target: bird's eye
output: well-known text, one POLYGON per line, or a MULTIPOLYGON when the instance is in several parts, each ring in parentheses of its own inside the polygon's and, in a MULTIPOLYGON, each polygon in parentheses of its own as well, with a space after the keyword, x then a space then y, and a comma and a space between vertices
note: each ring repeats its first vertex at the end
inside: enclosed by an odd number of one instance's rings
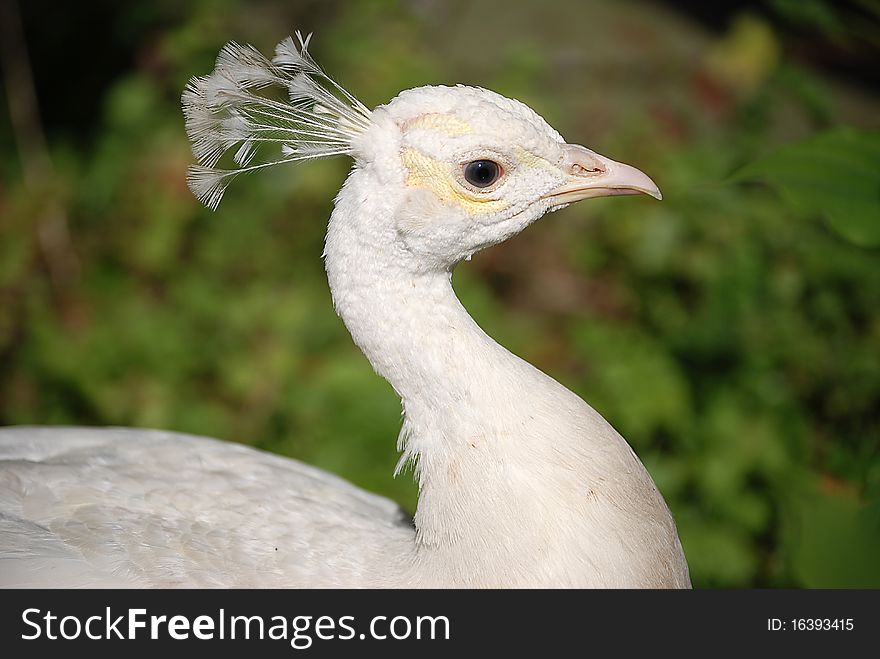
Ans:
POLYGON ((465 165, 464 170, 464 177, 467 182, 477 188, 485 188, 490 186, 496 182, 501 177, 502 169, 500 165, 490 160, 476 160, 465 165))

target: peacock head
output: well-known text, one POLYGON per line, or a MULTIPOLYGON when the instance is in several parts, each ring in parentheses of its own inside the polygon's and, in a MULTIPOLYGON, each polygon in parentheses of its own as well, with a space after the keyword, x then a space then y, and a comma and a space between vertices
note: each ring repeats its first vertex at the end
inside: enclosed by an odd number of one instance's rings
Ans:
POLYGON ((393 213, 378 214, 374 221, 384 223, 409 252, 442 267, 449 267, 479 250, 510 238, 547 212, 590 197, 646 193, 660 200, 660 192, 652 180, 638 169, 600 155, 583 146, 569 144, 530 107, 482 88, 431 86, 406 90, 388 103, 371 111, 326 74, 308 54, 309 38, 296 33, 297 41, 289 38, 279 45, 272 61, 251 47, 228 43, 220 53, 213 74, 191 80, 182 97, 188 135, 200 164, 191 168, 189 182, 193 192, 205 205, 216 209, 229 182, 239 174, 281 163, 344 154, 354 157, 358 170, 369 179, 371 193, 380 195, 393 213), (218 167, 223 157, 231 157, 233 168, 218 167), (283 88, 284 97, 272 96, 271 88, 283 88))
POLYGON ((483 248, 506 240, 546 213, 579 200, 597 196, 642 193, 661 198, 655 182, 634 167, 606 158, 584 147, 567 143, 548 123, 525 104, 481 88, 432 86, 407 90, 372 112, 372 126, 354 143, 356 160, 375 175, 382 188, 397 196, 394 218, 398 234, 410 249, 454 263, 483 248))

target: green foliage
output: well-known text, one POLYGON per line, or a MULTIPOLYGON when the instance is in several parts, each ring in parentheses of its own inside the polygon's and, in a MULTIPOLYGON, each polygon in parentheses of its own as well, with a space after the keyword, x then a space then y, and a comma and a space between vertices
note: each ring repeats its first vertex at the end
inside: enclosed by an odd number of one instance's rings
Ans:
POLYGON ((880 587, 880 567, 876 558, 880 553, 880 517, 876 502, 871 509, 860 506, 852 492, 828 490, 827 485, 825 489, 815 488, 793 493, 789 503, 790 509, 782 529, 794 577, 806 587, 823 588, 846 587, 851 588, 880 587))
POLYGON ((830 226, 848 240, 863 246, 880 246, 880 133, 860 131, 849 128, 838 128, 807 140, 788 146, 741 169, 735 177, 742 179, 759 178, 779 189, 788 203, 797 211, 804 214, 820 213, 826 216, 830 226))
MULTIPOLYGON (((408 475, 391 480, 401 408, 391 388, 374 374, 333 313, 320 256, 326 220, 349 165, 344 159, 281 168, 237 180, 216 214, 199 207, 183 183, 191 157, 183 132, 178 96, 188 76, 206 73, 224 39, 253 43, 266 51, 294 28, 315 29, 314 56, 370 105, 384 102, 400 89, 428 83, 477 83, 526 100, 571 139, 643 168, 664 190, 664 202, 635 198, 588 201, 541 220, 521 237, 477 255, 455 273, 455 285, 465 305, 491 335, 583 396, 625 435, 652 473, 675 515, 696 586, 877 586, 880 527, 880 269, 878 259, 877 133, 838 125, 876 127, 877 104, 864 93, 850 94, 788 53, 782 36, 756 16, 733 23, 729 34, 713 38, 652 3, 509 3, 500 15, 492 3, 249 3, 227 0, 219 12, 215 3, 120 5, 111 21, 134 49, 124 74, 112 77, 100 58, 89 60, 105 83, 99 97, 59 98, 57 68, 71 44, 33 41, 51 68, 35 67, 35 78, 52 80, 40 101, 86 105, 94 124, 47 125, 53 171, 26 182, 9 125, 0 127, 0 423, 129 425, 159 427, 241 441, 306 460, 414 507, 416 490, 408 475), (731 184, 731 171, 770 185, 731 184), (69 232, 58 232, 59 209, 69 232)), ((831 4, 814 2, 810 21, 832 27, 823 13, 831 4)))

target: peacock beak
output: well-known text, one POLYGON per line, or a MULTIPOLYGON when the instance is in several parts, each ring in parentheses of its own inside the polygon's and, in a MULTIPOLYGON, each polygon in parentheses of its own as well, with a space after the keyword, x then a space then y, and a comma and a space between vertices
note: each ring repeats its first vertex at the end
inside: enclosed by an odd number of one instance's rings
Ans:
POLYGON ((553 207, 568 204, 585 199, 603 196, 645 194, 659 200, 663 198, 655 182, 641 171, 631 166, 600 155, 580 145, 565 145, 563 160, 560 166, 568 176, 565 183, 541 197, 550 200, 553 207))

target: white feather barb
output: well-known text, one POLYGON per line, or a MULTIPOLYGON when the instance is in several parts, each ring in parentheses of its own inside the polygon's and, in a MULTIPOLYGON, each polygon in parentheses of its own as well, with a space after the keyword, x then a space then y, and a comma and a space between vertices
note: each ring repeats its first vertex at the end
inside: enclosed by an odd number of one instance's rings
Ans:
POLYGON ((209 208, 216 210, 229 183, 239 174, 283 163, 352 153, 352 142, 371 125, 371 111, 324 72, 307 51, 312 34, 305 37, 296 31, 296 41, 290 36, 279 44, 271 61, 253 47, 230 42, 220 50, 213 73, 206 76, 192 78, 181 95, 186 131, 198 164, 189 169, 188 184, 194 195, 209 208), (228 154, 232 157, 230 168, 219 168, 218 163, 228 154))

